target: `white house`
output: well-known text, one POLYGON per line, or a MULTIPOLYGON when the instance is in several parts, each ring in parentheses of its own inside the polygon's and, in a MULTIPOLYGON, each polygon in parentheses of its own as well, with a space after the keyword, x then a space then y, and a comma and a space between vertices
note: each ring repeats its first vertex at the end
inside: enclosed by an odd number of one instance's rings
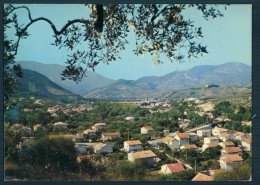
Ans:
POLYGON ((188 145, 189 143, 190 136, 186 133, 178 133, 175 135, 175 139, 179 141, 179 145, 181 146, 182 145, 188 145))
POLYGON ((197 134, 200 138, 205 137, 210 137, 211 135, 211 130, 209 129, 205 129, 207 130, 199 130, 198 129, 197 134))
POLYGON ((215 136, 219 136, 221 134, 225 134, 223 133, 227 134, 228 133, 228 129, 216 127, 213 129, 212 130, 212 134, 215 136))
POLYGON ((127 152, 137 151, 141 151, 142 149, 142 143, 138 140, 134 140, 130 141, 125 141, 124 144, 124 150, 127 152))
POLYGON ((236 140, 242 141, 243 140, 247 138, 245 133, 241 132, 237 132, 232 134, 235 136, 236 140))
POLYGON ((141 159, 146 161, 149 165, 151 165, 157 162, 157 158, 156 160, 157 155, 155 154, 150 150, 145 150, 147 151, 140 151, 129 153, 128 154, 128 160, 133 162, 137 159, 141 159))
POLYGON ((242 162, 244 160, 237 154, 234 154, 230 155, 226 155, 220 159, 220 165, 221 169, 228 170, 232 169, 233 166, 237 164, 242 162))
POLYGON ((89 135, 95 135, 96 134, 96 130, 86 129, 88 130, 83 131, 84 134, 89 135))
POLYGON ((202 146, 202 150, 203 152, 208 148, 220 146, 219 145, 218 143, 204 143, 202 146))
POLYGON ((180 163, 174 163, 170 164, 165 164, 161 166, 161 172, 165 174, 173 174, 178 173, 185 170, 182 164, 180 163))
POLYGON ((251 150, 252 144, 252 140, 250 139, 244 139, 244 141, 243 139, 241 143, 245 150, 251 150))
POLYGON ((222 148, 235 147, 235 145, 232 141, 228 141, 226 142, 222 142, 218 145, 222 146, 222 148))
POLYGON ((97 123, 93 125, 92 128, 92 129, 96 131, 100 129, 103 129, 107 127, 106 123, 97 123))
POLYGON ((218 138, 213 136, 214 137, 205 137, 204 140, 204 144, 213 143, 219 143, 219 139, 218 138))
POLYGON ((133 117, 126 117, 125 120, 132 122, 136 121, 135 120, 135 118, 133 117))
POLYGON ((153 134, 154 133, 154 129, 152 127, 148 126, 145 126, 141 128, 141 134, 153 134))
POLYGON ((163 139, 163 143, 167 144, 169 148, 170 147, 171 149, 175 149, 180 148, 179 141, 177 139, 167 136, 163 139))
POLYGON ((94 145, 93 149, 94 147, 94 153, 96 154, 100 154, 102 152, 112 153, 113 151, 113 146, 111 145, 106 144, 102 143, 98 143, 100 144, 94 145))
POLYGON ((199 136, 195 133, 189 133, 190 139, 190 141, 197 141, 198 137, 199 136))
POLYGON ((223 156, 233 154, 237 154, 241 156, 242 156, 242 151, 240 147, 226 147, 228 148, 224 148, 221 152, 222 157, 225 157, 223 156))
POLYGON ((108 140, 112 140, 113 138, 120 137, 120 133, 118 132, 111 132, 109 133, 102 133, 102 135, 101 140, 105 141, 108 140))
POLYGON ((234 135, 226 133, 223 133, 219 135, 219 138, 223 141, 225 142, 231 139, 235 140, 236 138, 234 135))

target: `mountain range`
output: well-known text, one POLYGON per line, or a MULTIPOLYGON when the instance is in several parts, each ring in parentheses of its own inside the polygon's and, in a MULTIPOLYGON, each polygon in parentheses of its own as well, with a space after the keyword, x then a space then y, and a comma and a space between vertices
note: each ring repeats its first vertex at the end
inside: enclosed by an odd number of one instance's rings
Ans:
POLYGON ((112 99, 129 100, 135 99, 154 98, 159 98, 163 96, 166 96, 174 91, 208 84, 228 84, 239 85, 243 86, 251 84, 251 67, 245 64, 240 63, 236 62, 229 62, 224 64, 218 65, 207 65, 197 66, 185 71, 176 71, 165 75, 160 77, 152 76, 148 77, 144 77, 137 80, 119 80, 107 86, 96 89, 91 91, 87 93, 84 97, 89 98, 95 98, 107 100, 107 99, 114 100, 112 99))
MULTIPOLYGON (((90 71, 87 72, 87 77, 78 84, 68 80, 64 81, 61 80, 60 75, 65 67, 57 64, 43 64, 36 62, 22 61, 24 62, 19 62, 24 69, 29 69, 37 72, 46 77, 61 88, 76 94, 82 95, 86 98, 90 98, 106 100, 128 100, 150 98, 173 97, 174 92, 177 91, 208 84, 231 84, 241 86, 251 85, 251 67, 245 64, 236 62, 230 62, 219 65, 205 65, 197 66, 185 71, 176 71, 159 77, 155 76, 148 76, 140 78, 136 80, 125 80, 121 79, 116 81, 90 71)), ((200 95, 204 91, 198 91, 200 95)), ((34 80, 35 83, 38 80, 34 80)))

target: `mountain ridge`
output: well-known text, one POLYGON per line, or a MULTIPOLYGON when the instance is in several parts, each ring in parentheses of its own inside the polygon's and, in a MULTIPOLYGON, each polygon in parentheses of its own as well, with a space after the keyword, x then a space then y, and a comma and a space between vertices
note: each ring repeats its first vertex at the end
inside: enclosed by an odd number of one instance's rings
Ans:
POLYGON ((175 71, 159 77, 156 76, 142 77, 136 80, 118 80, 111 84, 107 86, 95 89, 91 91, 84 95, 85 98, 101 98, 105 100, 114 99, 116 98, 124 100, 130 100, 136 98, 143 98, 160 97, 164 96, 168 93, 171 93, 171 91, 178 90, 201 85, 212 84, 231 84, 244 86, 250 84, 251 84, 251 67, 245 64, 237 62, 228 62, 223 64, 217 65, 206 65, 196 66, 190 69, 183 71, 175 71))

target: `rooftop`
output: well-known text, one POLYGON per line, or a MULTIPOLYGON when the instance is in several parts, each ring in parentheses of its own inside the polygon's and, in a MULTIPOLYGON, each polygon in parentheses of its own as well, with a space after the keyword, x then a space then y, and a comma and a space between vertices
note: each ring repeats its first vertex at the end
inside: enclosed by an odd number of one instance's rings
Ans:
POLYGON ((168 136, 167 136, 162 140, 165 142, 169 142, 174 140, 176 139, 168 136))
POLYGON ((241 142, 246 142, 247 144, 251 144, 252 142, 252 140, 250 139, 245 139, 241 142))
POLYGON ((113 132, 109 133, 102 133, 103 136, 118 136, 119 135, 120 137, 120 133, 118 132, 113 132))
POLYGON ((214 137, 205 137, 204 139, 217 140, 219 138, 212 136, 214 137))
POLYGON ((226 163, 230 164, 231 163, 242 161, 244 160, 237 154, 233 154, 229 155, 224 155, 226 156, 220 159, 226 163))
POLYGON ((207 143, 208 147, 216 147, 220 144, 216 143, 208 143, 208 145, 207 143))
POLYGON ((145 128, 147 130, 152 130, 150 131, 155 130, 150 126, 145 126, 142 128, 145 128))
POLYGON ((232 141, 226 141, 228 142, 224 142, 222 143, 226 146, 235 145, 232 141))
POLYGON ((125 143, 127 143, 129 145, 141 145, 142 143, 138 140, 134 140, 130 141, 125 141, 125 143))
POLYGON ((176 135, 181 139, 187 139, 191 137, 186 133, 177 133, 176 135))
POLYGON ((225 153, 232 153, 241 152, 243 151, 239 148, 241 147, 228 147, 230 148, 226 148, 223 150, 227 152, 225 153))
POLYGON ((198 148, 195 144, 191 144, 189 145, 184 145, 182 146, 186 149, 198 149, 198 148))
POLYGON ((242 136, 247 135, 245 133, 241 132, 236 132, 232 134, 235 136, 242 136))
POLYGON ((200 173, 199 173, 191 180, 194 181, 213 181, 213 178, 210 176, 200 173))
POLYGON ((93 125, 93 127, 100 126, 106 126, 106 123, 97 123, 93 125))
POLYGON ((152 150, 148 150, 144 151, 141 151, 132 153, 132 154, 135 159, 148 158, 154 157, 158 156, 151 151, 152 150))
POLYGON ((205 129, 203 130, 199 130, 197 131, 204 132, 211 132, 211 130, 209 129, 205 129))
POLYGON ((171 164, 166 164, 169 169, 172 173, 177 173, 185 170, 181 163, 173 163, 171 164))

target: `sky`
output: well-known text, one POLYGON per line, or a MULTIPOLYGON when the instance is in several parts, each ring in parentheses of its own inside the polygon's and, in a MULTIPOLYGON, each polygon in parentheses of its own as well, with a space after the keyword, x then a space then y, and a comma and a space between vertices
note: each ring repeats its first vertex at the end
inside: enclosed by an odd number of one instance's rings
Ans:
MULTIPOLYGON (((135 37, 133 33, 130 34, 128 39, 130 43, 125 50, 120 53, 121 60, 118 59, 109 65, 101 63, 95 68, 95 72, 107 77, 115 80, 120 79, 135 80, 144 76, 161 76, 177 70, 186 70, 199 65, 217 65, 229 62, 240 62, 251 66, 252 54, 252 5, 232 5, 228 6, 226 11, 220 4, 219 7, 223 11, 224 17, 206 21, 202 18, 202 14, 191 9, 186 11, 184 15, 191 18, 196 26, 201 26, 204 38, 201 41, 202 45, 206 45, 209 53, 201 57, 182 63, 176 62, 172 63, 165 58, 162 58, 163 64, 154 66, 152 62, 154 58, 148 55, 142 56, 136 56, 132 51, 135 47, 135 37)), ((29 27, 30 35, 28 39, 21 41, 16 60, 19 61, 34 61, 47 64, 57 64, 64 65, 68 54, 66 49, 59 49, 51 44, 54 40, 52 36, 53 34, 52 30, 48 24, 44 22, 38 22, 29 27)), ((87 18, 88 13, 87 8, 83 5, 75 5, 71 4, 67 5, 57 4, 47 5, 49 4, 27 4, 31 11, 32 18, 45 17, 49 19, 57 26, 58 30, 69 20, 77 18, 87 18)), ((25 23, 29 21, 25 10, 19 10, 17 13, 19 21, 25 23)), ((11 31, 8 35, 12 36, 11 31)), ((84 44, 81 48, 84 49, 84 44)))

